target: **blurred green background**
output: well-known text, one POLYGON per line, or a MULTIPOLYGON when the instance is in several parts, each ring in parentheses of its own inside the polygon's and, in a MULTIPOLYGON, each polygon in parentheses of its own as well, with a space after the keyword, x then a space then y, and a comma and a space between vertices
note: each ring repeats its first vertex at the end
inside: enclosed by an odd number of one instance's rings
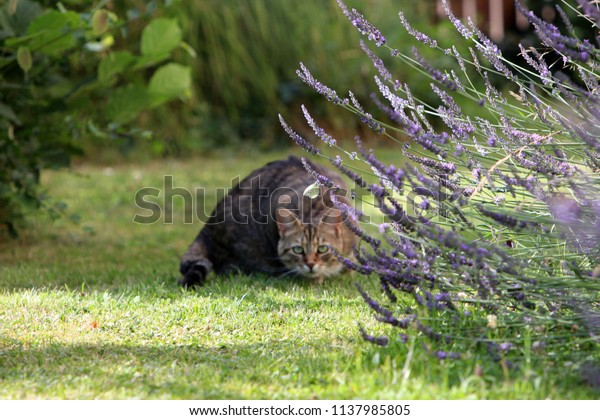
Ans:
MULTIPOLYGON (((359 47, 360 36, 341 11, 334 0, 203 0, 199 1, 174 1, 161 3, 154 12, 176 18, 182 27, 185 40, 198 55, 193 59, 180 51, 181 58, 192 66, 193 90, 191 99, 143 115, 137 123, 156 133, 151 140, 132 139, 113 145, 90 143, 96 157, 111 155, 109 151, 141 158, 164 156, 182 157, 230 146, 268 149, 292 144, 278 124, 277 113, 281 114, 301 132, 309 134, 301 118, 299 104, 305 104, 324 127, 333 131, 339 139, 352 139, 357 133, 369 137, 370 133, 356 120, 341 112, 302 83, 295 73, 299 62, 304 62, 318 79, 345 96, 350 88, 370 112, 377 113, 368 96, 376 89, 372 77, 375 73, 371 63, 359 47)), ((385 34, 388 44, 406 54, 418 43, 403 29, 397 16, 400 9, 415 27, 436 39, 444 46, 463 43, 462 39, 447 19, 439 19, 437 0, 410 2, 398 0, 347 0, 347 5, 358 9, 385 34)), ((382 57, 397 79, 410 85, 416 97, 436 103, 437 98, 430 92, 430 79, 405 66, 395 65, 385 52, 382 57)), ((510 58, 516 57, 518 42, 534 38, 530 31, 517 31, 513 21, 506 21, 507 32, 500 46, 506 48, 510 58)), ((419 46, 421 53, 442 69, 449 67, 454 62, 442 54, 419 46)), ((557 2, 542 0, 529 0, 527 5, 539 13, 557 2)), ((133 3, 143 10, 145 2, 117 2, 115 8, 129 9, 133 3)), ((488 2, 480 2, 484 10, 488 2)), ((514 20, 514 14, 509 13, 509 18, 514 20)))
MULTIPOLYGON (((171 105, 140 121, 157 133, 146 151, 154 155, 188 156, 190 152, 207 152, 217 147, 250 145, 264 149, 291 144, 279 124, 276 114, 281 113, 291 122, 300 117, 299 104, 306 104, 325 126, 352 137, 359 127, 301 82, 295 73, 300 61, 307 65, 317 78, 343 94, 350 88, 365 101, 373 87, 371 64, 359 48, 360 35, 341 12, 335 0, 309 0, 300 2, 293 0, 206 0, 178 2, 162 11, 178 19, 182 26, 186 40, 197 53, 197 57, 189 60, 193 70, 193 95, 191 101, 171 105)), ((410 39, 399 26, 397 11, 403 2, 391 0, 371 0, 367 1, 349 1, 348 5, 364 11, 387 35, 392 43, 410 51, 410 39)), ((414 22, 428 22, 435 7, 435 0, 412 2, 407 16, 414 22)), ((410 77, 407 71, 398 77, 410 77)))

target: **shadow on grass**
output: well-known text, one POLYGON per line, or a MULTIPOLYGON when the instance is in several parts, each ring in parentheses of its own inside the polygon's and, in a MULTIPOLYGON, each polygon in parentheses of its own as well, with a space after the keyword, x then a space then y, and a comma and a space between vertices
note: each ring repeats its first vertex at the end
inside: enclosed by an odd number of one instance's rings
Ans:
MULTIPOLYGON (((19 398, 115 399, 128 398, 157 399, 255 399, 308 397, 318 397, 320 387, 332 385, 332 366, 340 364, 339 355, 334 356, 319 345, 308 343, 298 346, 287 341, 271 340, 254 344, 212 347, 197 345, 159 345, 137 346, 107 344, 91 345, 67 345, 59 343, 31 346, 15 341, 0 340, 0 380, 3 385, 0 397, 19 398)), ((352 395, 338 395, 343 398, 352 395)))

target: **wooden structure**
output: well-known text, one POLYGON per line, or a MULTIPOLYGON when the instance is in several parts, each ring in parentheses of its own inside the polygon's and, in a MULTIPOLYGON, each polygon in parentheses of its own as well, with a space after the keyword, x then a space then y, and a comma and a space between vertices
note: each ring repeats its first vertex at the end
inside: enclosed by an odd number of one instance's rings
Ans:
MULTIPOLYGON (((515 13, 514 0, 447 0, 455 16, 462 20, 470 17, 494 42, 501 42, 504 38, 507 31, 518 29, 525 29, 527 25, 527 21, 519 14, 515 13)), ((439 18, 445 18, 445 14, 442 6, 442 2, 437 0, 437 12, 439 18)))

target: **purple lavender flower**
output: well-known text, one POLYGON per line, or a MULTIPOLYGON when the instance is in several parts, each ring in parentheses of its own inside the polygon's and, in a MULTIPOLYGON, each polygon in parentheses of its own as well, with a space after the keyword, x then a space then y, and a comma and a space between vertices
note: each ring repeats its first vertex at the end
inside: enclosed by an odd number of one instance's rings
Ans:
POLYGON ((456 59, 463 74, 468 74, 464 59, 458 51, 456 47, 453 45, 451 49, 452 53, 452 54, 456 59))
POLYGON ((460 143, 456 143, 455 148, 455 152, 452 154, 456 157, 460 157, 466 150, 465 147, 461 144, 460 143))
POLYGON ((561 71, 556 71, 553 76, 558 83, 554 83, 554 89, 558 92, 568 100, 574 103, 577 103, 577 95, 572 92, 581 90, 572 80, 568 75, 561 71))
POLYGON ((477 208, 481 213, 499 223, 510 228, 519 230, 524 228, 528 226, 531 222, 529 223, 503 213, 491 211, 480 205, 478 205, 477 208))
POLYGON ((351 170, 345 165, 344 166, 341 159, 336 159, 340 157, 339 156, 334 160, 330 159, 336 168, 353 181, 358 187, 362 188, 366 188, 367 184, 366 183, 361 176, 351 170))
POLYGON ((331 147, 336 145, 336 140, 325 132, 325 130, 316 124, 316 123, 304 105, 300 105, 306 120, 311 127, 315 133, 323 142, 331 147))
POLYGON ((282 126, 286 132, 295 143, 306 150, 310 153, 314 155, 318 154, 319 152, 318 148, 317 148, 299 135, 289 127, 290 126, 286 123, 281 114, 279 114, 279 119, 282 126))
POLYGON ((456 166, 454 163, 441 161, 437 161, 430 158, 424 157, 419 157, 411 154, 405 151, 405 155, 410 159, 416 162, 431 168, 433 168, 446 174, 453 174, 456 170, 456 166))
POLYGON ((469 24, 476 35, 480 42, 475 44, 477 48, 483 55, 493 66, 496 70, 502 73, 508 80, 515 81, 516 79, 511 70, 506 66, 502 60, 502 54, 498 46, 491 41, 483 32, 476 27, 469 18, 469 24))
POLYGON ((302 157, 301 160, 302 164, 306 170, 318 183, 318 184, 327 188, 333 188, 335 185, 330 179, 323 175, 315 171, 310 165, 306 159, 302 157))
MULTIPOLYGON (((520 1, 516 0, 515 2, 517 10, 525 16, 534 27, 538 36, 543 43, 558 53, 562 54, 565 60, 570 59, 585 62, 589 60, 593 49, 592 45, 588 42, 581 42, 576 38, 563 35, 556 26, 543 20, 527 9, 522 5, 520 1)), ((594 7, 587 2, 578 0, 587 12, 593 13, 589 16, 597 15, 599 11, 592 11, 594 7)))
POLYGON ((451 70, 450 74, 451 74, 453 80, 457 87, 457 89, 464 93, 466 93, 466 90, 462 82, 458 76, 456 74, 454 70, 451 70))
POLYGON ((466 27, 452 12, 446 0, 442 0, 442 4, 445 12, 448 17, 452 23, 461 35, 467 39, 473 38, 473 32, 466 27))
POLYGON ((443 158, 447 156, 446 152, 437 145, 439 144, 443 145, 447 143, 449 137, 447 132, 438 133, 424 132, 419 132, 415 134, 410 136, 415 142, 419 144, 424 148, 443 158))
POLYGON ((399 11, 399 18, 402 24, 409 34, 419 41, 433 48, 437 48, 437 41, 433 40, 425 34, 413 28, 405 17, 403 13, 399 11))
POLYGON ((361 48, 367 55, 372 61, 376 69, 383 79, 394 84, 394 88, 398 91, 400 83, 396 80, 397 81, 392 81, 392 75, 386 67, 382 59, 375 54, 371 51, 363 40, 360 40, 360 44, 361 48))
POLYGON ((577 172, 577 168, 566 162, 562 162, 548 155, 534 154, 534 153, 527 155, 523 152, 513 154, 514 161, 515 160, 524 167, 545 175, 552 176, 559 175, 565 177, 571 176, 577 172))
MULTIPOLYGON (((366 303, 374 310, 376 320, 400 328, 417 330, 418 340, 437 344, 427 352, 441 361, 461 357, 439 345, 456 341, 456 333, 448 334, 447 322, 462 328, 461 321, 471 326, 461 332, 474 335, 464 342, 487 347, 490 356, 507 367, 518 366, 505 356, 524 343, 508 326, 517 319, 535 326, 553 324, 551 318, 560 313, 582 327, 575 339, 600 328, 597 303, 588 314, 573 311, 573 299, 586 295, 586 282, 600 275, 600 208, 596 178, 600 167, 600 112, 596 68, 598 51, 588 40, 578 41, 570 24, 568 36, 521 8, 538 32, 543 43, 563 56, 564 60, 546 64, 547 53, 520 47, 529 68, 521 68, 506 61, 497 46, 470 21, 467 27, 452 14, 446 1, 442 2, 454 26, 473 43, 470 60, 464 59, 455 47, 441 50, 435 41, 414 29, 401 13, 400 20, 412 37, 455 58, 463 73, 460 79, 452 69, 436 69, 415 51, 414 60, 390 48, 391 54, 404 62, 418 65, 433 78, 432 89, 442 103, 435 109, 413 96, 409 87, 396 81, 381 59, 362 41, 361 46, 378 71, 375 81, 379 91, 373 100, 409 138, 402 151, 414 162, 398 168, 383 163, 357 141, 361 157, 347 152, 350 159, 332 158, 332 163, 361 187, 372 192, 374 204, 386 219, 373 236, 360 224, 358 214, 346 203, 337 203, 350 230, 360 238, 353 260, 332 252, 347 267, 360 273, 378 275, 383 293, 394 303, 398 292, 408 294, 414 301, 403 311, 391 311, 361 291, 366 303), (418 206, 426 211, 434 201, 439 212, 431 220, 422 215, 408 216, 398 198, 411 186, 414 192, 428 191, 418 206), (485 321, 485 314, 504 321, 501 328, 494 324, 494 341, 481 337, 477 322, 485 321), (452 92, 457 90, 482 108, 477 116, 464 114, 452 92), (553 243, 567 244, 570 250, 559 255, 564 262, 555 261, 548 250, 553 243), (509 87, 516 100, 507 100, 506 87, 498 89, 497 75, 515 83, 509 87), (527 251, 530 236, 532 243, 541 244, 533 259, 527 251), (370 171, 379 181, 366 184, 363 173, 370 171), (432 120, 440 117, 448 131, 440 131, 432 120), (568 63, 570 77, 560 72, 560 66, 568 63), (567 202, 560 193, 573 195, 567 202), (478 63, 482 55, 489 64, 478 63)), ((383 127, 364 109, 352 92, 345 101, 319 82, 301 65, 299 72, 304 81, 334 102, 342 105, 378 132, 383 127)), ((341 0, 339 5, 359 31, 382 46, 386 39, 355 10, 349 11, 341 0)), ((302 107, 309 126, 328 144, 334 142, 302 107)), ((531 349, 540 353, 555 345, 551 336, 543 336, 531 349)), ((365 339, 384 346, 390 340, 360 331, 365 339)), ((582 11, 591 3, 580 0, 582 11)), ((294 140, 307 148, 304 139, 294 140)), ((397 340, 407 341, 406 333, 397 340)), ((569 342, 565 337, 560 346, 569 342)))
MULTIPOLYGON (((418 254, 415 249, 414 245, 407 239, 400 237, 394 238, 390 238, 390 241, 395 247, 393 255, 399 255, 401 254, 405 256, 407 264, 415 265, 417 261, 418 254)), ((397 231, 402 231, 401 227, 397 226, 397 224, 393 224, 396 228, 397 231)))
POLYGON ((373 269, 366 264, 359 264, 352 260, 340 254, 334 247, 331 251, 334 256, 349 270, 365 275, 369 275, 373 273, 373 269))
POLYGON ((499 194, 495 196, 494 196, 493 200, 495 205, 499 206, 506 201, 506 196, 503 194, 499 194))
POLYGON ((381 223, 383 224, 379 224, 378 227, 379 232, 383 235, 384 234, 390 229, 391 225, 392 224, 386 223, 381 223))
POLYGON ((349 222, 350 219, 346 213, 340 208, 339 208, 342 212, 342 216, 349 230, 353 232, 356 236, 360 238, 369 244, 373 248, 377 248, 381 246, 381 240, 374 238, 367 234, 359 227, 355 224, 349 222))
MULTIPOLYGON (((600 88, 600 84, 598 79, 596 78, 594 74, 591 74, 579 67, 577 68, 578 74, 581 79, 585 84, 588 92, 592 92, 596 91, 600 88)), ((594 108, 589 110, 592 112, 598 112, 597 106, 594 108)), ((598 115, 596 113, 596 119, 598 119, 598 115)))
POLYGON ((415 105, 391 92, 391 91, 376 75, 374 79, 380 91, 383 95, 390 103, 392 106, 392 111, 388 111, 388 115, 401 124, 409 135, 414 135, 420 131, 421 131, 421 127, 419 123, 414 121, 406 115, 404 108, 410 106, 415 108, 415 105))
POLYGON ((432 89, 440 99, 441 99, 445 106, 438 107, 438 112, 444 122, 452 131, 455 136, 463 141, 468 139, 475 130, 475 128, 468 118, 463 116, 460 108, 453 98, 445 92, 440 89, 436 86, 432 84, 432 89))
POLYGON ((414 316, 410 316, 403 320, 398 320, 389 309, 383 307, 376 301, 371 298, 362 288, 357 282, 355 285, 363 298, 368 305, 378 314, 381 321, 397 326, 403 329, 406 329, 411 321, 414 319, 414 316))
POLYGON ((388 195, 386 189, 376 184, 370 184, 372 185, 368 188, 375 198, 380 199, 388 195))
POLYGON ((336 91, 328 87, 314 78, 314 77, 308 69, 303 63, 300 63, 300 68, 296 72, 299 78, 303 81, 309 86, 313 88, 316 92, 326 97, 330 101, 336 104, 343 104, 346 102, 337 95, 336 91))
POLYGON ((413 47, 412 54, 415 60, 432 78, 440 83, 445 86, 452 91, 456 91, 457 89, 456 83, 450 79, 447 75, 443 73, 439 70, 435 68, 419 53, 417 49, 413 47))
POLYGON ((549 204, 550 210, 558 222, 568 226, 576 223, 582 217, 582 212, 579 206, 575 200, 562 196, 558 196, 550 200, 549 204))
POLYGON ((339 6, 342 10, 344 14, 350 21, 359 31, 363 35, 367 36, 369 40, 373 40, 378 47, 383 46, 386 42, 386 40, 379 30, 365 19, 364 16, 354 9, 353 8, 350 12, 347 7, 342 0, 337 0, 339 6))
POLYGON ((437 350, 439 351, 434 352, 434 356, 439 360, 453 359, 456 360, 460 359, 460 353, 454 352, 446 352, 441 350, 437 350))
POLYGON ((433 354, 440 360, 445 360, 448 356, 448 354, 444 351, 438 350, 440 351, 437 351, 433 354))
POLYGON ((382 346, 387 346, 389 342, 389 339, 385 336, 381 336, 377 337, 369 334, 364 329, 363 327, 359 325, 360 333, 363 339, 377 345, 382 346))
POLYGON ((436 332, 430 327, 417 320, 416 322, 415 322, 417 330, 423 334, 427 337, 436 342, 442 341, 452 341, 448 338, 441 334, 436 332))
POLYGON ((379 134, 384 134, 385 130, 377 120, 375 120, 371 114, 365 111, 356 98, 354 94, 350 90, 349 96, 352 103, 359 113, 361 121, 366 124, 374 131, 379 134))
MULTIPOLYGON (((482 75, 484 80, 485 90, 485 99, 481 106, 486 103, 493 107, 494 110, 502 117, 504 117, 506 112, 503 107, 507 104, 506 98, 498 91, 494 85, 490 82, 489 77, 487 72, 483 72, 482 75)), ((473 51, 472 54, 476 54, 473 51)))
POLYGON ((597 2, 595 2, 588 0, 577 0, 577 2, 582 9, 584 15, 588 17, 588 18, 596 23, 596 26, 600 21, 600 11, 598 8, 597 2))
MULTIPOLYGON (((575 34, 575 30, 570 20, 567 15, 561 7, 557 4, 556 3, 555 7, 563 23, 567 29, 569 33, 574 34, 575 34)), ((587 4, 587 0, 582 2, 587 4)), ((592 15, 587 14, 590 16, 592 15)))
POLYGON ((399 192, 403 190, 406 174, 404 170, 397 168, 392 165, 385 165, 377 159, 372 151, 366 151, 359 140, 357 140, 357 145, 362 156, 371 167, 373 169, 377 171, 379 178, 391 188, 399 192))
POLYGON ((396 111, 392 108, 382 103, 379 99, 375 93, 371 93, 370 97, 373 102, 376 106, 386 114, 387 114, 390 119, 398 124, 403 125, 407 118, 404 114, 404 116, 400 113, 396 111))
POLYGON ((544 85, 551 85, 552 81, 552 75, 546 63, 541 54, 536 50, 532 48, 527 51, 520 43, 519 45, 521 55, 526 61, 529 65, 535 69, 539 75, 544 85), (534 57, 531 56, 532 53, 534 57))
POLYGON ((431 87, 434 92, 441 99, 443 103, 447 108, 448 113, 454 117, 458 117, 462 115, 461 109, 452 96, 449 95, 444 91, 439 88, 433 84, 431 84, 431 87))

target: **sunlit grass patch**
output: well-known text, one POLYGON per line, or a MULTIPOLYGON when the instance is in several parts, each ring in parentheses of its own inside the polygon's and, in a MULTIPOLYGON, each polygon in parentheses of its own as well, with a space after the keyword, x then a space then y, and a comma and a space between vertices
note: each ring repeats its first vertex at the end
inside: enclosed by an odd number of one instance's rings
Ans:
POLYGON ((183 203, 175 201, 174 224, 139 225, 131 222, 134 211, 133 196, 140 187, 160 185, 164 174, 171 174, 177 186, 189 188, 201 183, 211 190, 224 186, 237 172, 241 175, 278 156, 262 156, 251 159, 218 158, 183 162, 170 161, 112 167, 80 166, 72 172, 48 172, 44 182, 51 194, 62 197, 68 206, 66 216, 52 223, 39 219, 19 241, 2 245, 0 263, 0 398, 228 398, 376 398, 593 398, 597 395, 579 380, 577 367, 554 366, 550 360, 532 356, 526 370, 503 372, 497 364, 485 359, 433 360, 423 348, 423 338, 411 331, 407 343, 393 336, 387 349, 364 342, 359 334, 358 323, 374 334, 386 332, 375 320, 353 284, 358 281, 371 294, 382 298, 377 279, 358 275, 342 276, 323 285, 258 276, 211 277, 205 287, 185 292, 176 285, 179 258, 199 230, 201 224, 183 225, 183 203), (72 214, 80 215, 77 224, 68 217, 72 214), (553 370, 560 368, 562 373, 559 381, 553 370))

